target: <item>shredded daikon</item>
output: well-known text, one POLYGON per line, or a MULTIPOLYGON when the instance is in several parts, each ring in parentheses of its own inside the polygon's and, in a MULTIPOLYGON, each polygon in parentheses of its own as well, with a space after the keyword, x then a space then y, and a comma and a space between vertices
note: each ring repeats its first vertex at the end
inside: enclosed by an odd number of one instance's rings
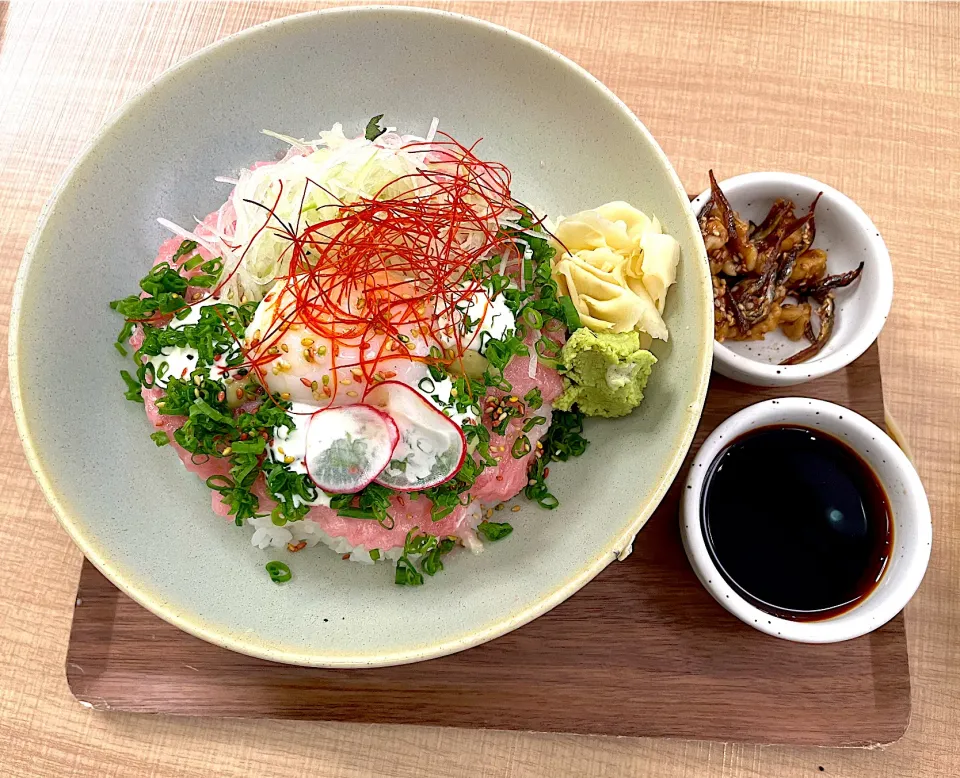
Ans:
POLYGON ((538 357, 536 349, 536 345, 541 336, 540 330, 534 330, 532 337, 533 337, 533 344, 530 348, 530 358, 528 366, 528 376, 531 380, 535 378, 538 364, 538 357))
POLYGON ((544 240, 548 237, 545 233, 539 232, 523 227, 519 224, 505 219, 500 219, 498 224, 502 227, 506 227, 527 236, 539 239, 544 240))
POLYGON ((187 240, 194 241, 212 254, 218 254, 216 246, 194 232, 189 231, 164 218, 161 217, 157 219, 158 223, 165 227, 175 234, 187 240))
POLYGON ((425 139, 426 143, 432 143, 436 135, 439 123, 438 117, 433 117, 431 124, 425 139))

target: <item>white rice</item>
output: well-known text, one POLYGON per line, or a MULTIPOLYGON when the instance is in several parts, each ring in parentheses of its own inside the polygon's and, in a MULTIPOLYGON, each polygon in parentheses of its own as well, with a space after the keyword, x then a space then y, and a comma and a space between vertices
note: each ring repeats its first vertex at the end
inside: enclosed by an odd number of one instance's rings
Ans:
MULTIPOLYGON (((274 548, 285 549, 289 543, 296 544, 304 540, 309 548, 322 543, 341 556, 349 554, 350 561, 366 564, 373 564, 374 560, 370 556, 369 550, 363 546, 353 546, 344 538, 331 536, 316 522, 308 518, 288 523, 282 526, 274 525, 270 516, 249 519, 244 523, 254 529, 251 539, 251 544, 261 549, 274 548)), ((459 537, 465 547, 475 554, 483 551, 483 545, 476 534, 476 528, 483 516, 483 506, 474 503, 468 510, 462 525, 462 533, 459 537)), ((380 548, 379 562, 387 560, 394 562, 402 556, 403 544, 389 549, 380 548)))

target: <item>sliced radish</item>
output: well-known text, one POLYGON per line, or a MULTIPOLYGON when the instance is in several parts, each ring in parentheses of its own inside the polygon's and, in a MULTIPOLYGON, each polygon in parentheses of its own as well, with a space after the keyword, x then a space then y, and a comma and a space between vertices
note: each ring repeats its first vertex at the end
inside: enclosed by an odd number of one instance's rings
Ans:
POLYGON ((384 381, 375 386, 364 398, 364 402, 387 413, 399 430, 400 439, 387 467, 374 478, 377 483, 401 491, 414 491, 438 485, 452 478, 463 464, 467 446, 462 429, 413 388, 397 381, 384 381))
POLYGON ((379 410, 364 404, 356 404, 347 406, 322 409, 312 415, 307 426, 306 443, 306 467, 309 476, 318 487, 329 493, 351 493, 359 491, 372 482, 390 461, 399 440, 398 428, 391 418, 379 410))

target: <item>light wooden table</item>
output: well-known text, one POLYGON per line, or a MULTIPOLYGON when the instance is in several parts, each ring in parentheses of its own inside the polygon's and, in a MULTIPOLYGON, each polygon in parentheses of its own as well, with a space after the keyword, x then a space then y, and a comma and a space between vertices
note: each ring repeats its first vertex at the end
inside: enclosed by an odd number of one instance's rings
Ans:
MULTIPOLYGON (((253 721, 201 720, 93 713, 82 709, 68 693, 63 668, 80 557, 50 512, 22 457, 7 396, 5 356, 0 426, 0 775, 197 776, 269 775, 630 776, 943 776, 960 774, 960 526, 960 373, 956 344, 960 310, 960 5, 786 5, 475 3, 442 4, 532 35, 579 62, 618 92, 658 138, 690 192, 704 188, 709 165, 724 177, 751 170, 794 170, 830 182, 859 202, 879 225, 895 261, 896 299, 881 344, 886 400, 912 445, 932 503, 937 534, 929 574, 907 613, 915 707, 903 740, 883 750, 843 751, 452 730, 253 721)), ((203 45, 258 22, 307 7, 258 4, 64 7, 0 4, 0 327, 5 337, 13 276, 42 204, 77 151, 111 112, 151 78, 203 45)))

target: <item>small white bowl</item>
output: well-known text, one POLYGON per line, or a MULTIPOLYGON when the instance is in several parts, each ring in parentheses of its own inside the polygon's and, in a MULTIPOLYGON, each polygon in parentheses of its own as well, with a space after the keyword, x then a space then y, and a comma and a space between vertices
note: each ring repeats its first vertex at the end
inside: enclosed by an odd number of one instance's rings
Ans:
MULTIPOLYGON (((714 370, 727 377, 756 386, 781 386, 797 384, 835 372, 858 358, 877 338, 888 316, 893 296, 893 273, 889 254, 878 230, 865 212, 849 198, 832 187, 805 176, 776 172, 760 172, 741 175, 720 182, 720 186, 730 203, 743 219, 759 224, 777 197, 791 198, 802 215, 819 193, 823 193, 816 209, 816 236, 813 246, 828 251, 828 275, 854 270, 862 260, 866 264, 861 277, 847 288, 836 290, 836 316, 833 333, 820 353, 799 365, 780 366, 780 362, 808 345, 807 340, 791 341, 778 328, 759 341, 727 341, 714 344, 714 370)), ((711 196, 709 188, 690 204, 697 216, 711 196)))
POLYGON ((782 398, 757 403, 738 412, 721 424, 704 442, 692 463, 681 503, 681 535, 688 558, 701 583, 722 606, 745 623, 772 636, 805 643, 831 643, 856 638, 880 627, 902 610, 916 591, 925 573, 931 552, 932 526, 927 498, 918 474, 905 454, 879 427, 853 411, 825 401, 803 398, 782 398), (745 433, 762 426, 793 424, 821 430, 843 441, 858 453, 870 467, 884 488, 893 520, 893 539, 888 566, 874 591, 849 611, 821 621, 794 621, 774 616, 756 607, 738 594, 720 572, 707 548, 702 525, 701 510, 705 479, 714 460, 728 444, 745 433))

